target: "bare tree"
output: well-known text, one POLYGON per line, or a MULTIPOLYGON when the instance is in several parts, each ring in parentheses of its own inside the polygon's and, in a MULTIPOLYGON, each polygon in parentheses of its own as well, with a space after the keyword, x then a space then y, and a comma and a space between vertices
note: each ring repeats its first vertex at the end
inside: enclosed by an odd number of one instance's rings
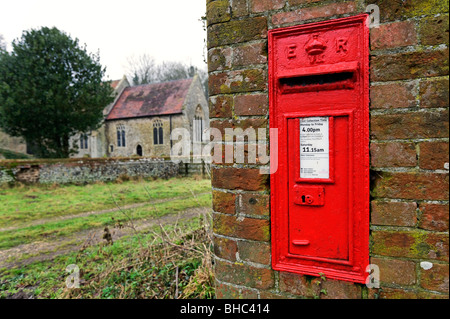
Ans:
POLYGON ((152 83, 156 81, 156 64, 154 58, 147 54, 143 54, 139 56, 133 55, 127 59, 126 75, 131 81, 133 85, 136 85, 152 83))
POLYGON ((139 56, 133 56, 127 59, 128 64, 126 68, 126 75, 133 85, 137 85, 153 83, 157 83, 183 79, 191 78, 198 74, 206 96, 208 95, 207 86, 207 71, 178 61, 166 61, 156 65, 154 58, 147 54, 143 54, 139 56))

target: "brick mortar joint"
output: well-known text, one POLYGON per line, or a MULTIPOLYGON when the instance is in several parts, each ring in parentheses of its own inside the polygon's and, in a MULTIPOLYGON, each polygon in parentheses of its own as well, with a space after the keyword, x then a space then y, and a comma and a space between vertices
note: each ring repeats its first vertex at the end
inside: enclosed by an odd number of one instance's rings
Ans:
POLYGON ((424 77, 420 77, 412 79, 405 79, 386 81, 374 81, 370 82, 370 87, 386 85, 400 83, 398 84, 413 82, 419 81, 420 83, 425 82, 429 82, 447 79, 449 79, 449 75, 439 75, 441 76, 424 77))
POLYGON ((382 231, 397 232, 399 231, 404 232, 419 233, 425 235, 435 234, 438 235, 449 235, 449 231, 435 231, 422 229, 411 226, 403 226, 381 225, 377 225, 371 224, 370 227, 370 231, 382 231))
POLYGON ((239 190, 231 190, 222 188, 212 187, 212 190, 218 191, 226 193, 230 193, 238 195, 239 194, 248 194, 265 195, 271 195, 266 191, 257 191, 239 190))
POLYGON ((402 47, 391 48, 375 50, 370 50, 370 56, 372 57, 387 56, 391 56, 399 54, 412 53, 426 53, 442 51, 449 48, 447 44, 440 44, 438 45, 413 45, 402 47))
POLYGON ((425 173, 437 174, 442 175, 449 174, 449 170, 441 169, 443 170, 432 170, 422 169, 418 167, 376 167, 370 166, 370 171, 376 172, 399 173, 422 173, 427 174, 425 173))
POLYGON ((449 111, 449 108, 430 108, 418 107, 415 107, 411 108, 401 108, 379 109, 371 109, 369 113, 371 116, 386 115, 407 114, 425 113, 442 112, 449 111))
MULTIPOLYGON (((245 214, 239 212, 234 214, 220 213, 222 212, 213 211, 213 214, 224 216, 232 216, 236 217, 236 219, 242 218, 245 219, 253 219, 270 221, 270 216, 259 215, 245 214)), ((238 238, 240 237, 235 237, 238 238)))
POLYGON ((225 259, 219 257, 215 255, 214 254, 214 259, 229 264, 234 265, 238 264, 239 265, 249 266, 253 268, 260 269, 264 269, 273 271, 273 270, 270 265, 265 265, 257 263, 242 261, 235 261, 235 262, 225 259))
POLYGON ((422 138, 402 139, 392 139, 388 140, 378 139, 372 139, 369 141, 370 143, 374 142, 379 143, 390 143, 395 142, 404 143, 408 142, 413 143, 432 142, 449 142, 449 138, 439 138, 435 137, 437 138, 422 138))
POLYGON ((236 285, 238 284, 231 283, 224 281, 218 280, 220 279, 215 278, 215 281, 218 283, 222 285, 233 287, 233 288, 238 289, 239 293, 242 294, 242 291, 243 289, 252 291, 256 293, 258 297, 259 300, 260 298, 260 289, 255 288, 241 285, 236 285))
POLYGON ((376 201, 382 203, 410 203, 425 204, 431 204, 448 205, 450 201, 446 200, 431 200, 411 199, 405 199, 385 198, 375 198, 377 199, 372 199, 371 202, 376 201))

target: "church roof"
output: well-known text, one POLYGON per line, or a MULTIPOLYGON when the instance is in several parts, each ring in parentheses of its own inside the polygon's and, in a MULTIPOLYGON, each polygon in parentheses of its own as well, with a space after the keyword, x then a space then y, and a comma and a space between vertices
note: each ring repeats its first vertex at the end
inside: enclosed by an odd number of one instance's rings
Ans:
POLYGON ((164 115, 181 113, 183 105, 193 79, 192 78, 161 83, 148 84, 125 88, 120 96, 115 103, 112 109, 105 120, 112 120, 129 118, 146 117, 160 115, 164 115))

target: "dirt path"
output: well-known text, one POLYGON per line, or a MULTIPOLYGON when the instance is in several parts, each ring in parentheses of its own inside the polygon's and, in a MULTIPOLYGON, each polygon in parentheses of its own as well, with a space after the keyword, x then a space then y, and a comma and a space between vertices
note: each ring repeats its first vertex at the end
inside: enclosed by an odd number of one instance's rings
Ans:
MULTIPOLYGON (((0 228, 0 232, 6 231, 15 230, 22 228, 44 224, 51 222, 57 221, 61 221, 75 218, 84 217, 92 215, 98 215, 112 212, 116 212, 122 210, 126 210, 138 208, 145 206, 156 204, 163 203, 171 201, 192 198, 192 194, 188 196, 182 196, 171 198, 167 198, 149 201, 121 206, 103 210, 86 212, 49 218, 40 219, 35 221, 17 226, 12 227, 0 228)), ((203 193, 193 194, 196 196, 201 196, 209 193, 207 192, 203 193)))
MULTIPOLYGON (((38 261, 49 260, 55 258, 56 256, 79 250, 84 246, 88 246, 95 245, 103 241, 104 227, 101 227, 72 234, 69 236, 60 238, 56 241, 35 242, 18 246, 5 250, 0 250, 0 268, 12 268, 38 261)), ((198 208, 191 208, 177 214, 171 214, 165 215, 159 218, 152 218, 136 220, 133 222, 135 230, 141 232, 160 224, 163 225, 175 223, 179 220, 187 220, 211 211, 210 207, 202 207, 198 208)), ((124 236, 133 234, 136 231, 128 226, 123 228, 114 228, 110 229, 113 241, 121 238, 124 236)), ((84 213, 85 214, 106 213, 114 210, 103 210, 105 211, 84 213)), ((137 205, 148 205, 148 203, 136 204, 137 205)), ((70 217, 80 217, 80 214, 70 217)), ((68 216, 64 216, 65 219, 71 218, 68 216)), ((168 201, 175 199, 166 199, 168 201)))

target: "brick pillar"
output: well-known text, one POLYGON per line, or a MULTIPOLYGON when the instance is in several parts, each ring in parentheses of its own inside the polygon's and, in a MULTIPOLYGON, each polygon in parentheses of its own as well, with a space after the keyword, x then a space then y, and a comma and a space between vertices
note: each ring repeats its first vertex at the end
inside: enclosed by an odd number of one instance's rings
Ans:
POLYGON ((449 190, 448 167, 449 140, 448 113, 448 2, 434 0, 392 1, 246 0, 207 0, 209 99, 211 127, 222 131, 222 150, 233 148, 231 138, 225 135, 225 128, 268 128, 270 119, 268 115, 267 32, 270 29, 356 15, 364 12, 367 5, 373 3, 380 7, 382 25, 371 30, 371 146, 371 238, 370 247, 371 263, 380 266, 381 289, 369 289, 364 285, 332 280, 323 281, 319 278, 275 271, 271 269, 270 216, 270 192, 269 175, 260 175, 259 168, 267 163, 224 163, 217 160, 212 166, 213 206, 214 214, 216 294, 220 298, 448 298, 448 196, 449 190))

